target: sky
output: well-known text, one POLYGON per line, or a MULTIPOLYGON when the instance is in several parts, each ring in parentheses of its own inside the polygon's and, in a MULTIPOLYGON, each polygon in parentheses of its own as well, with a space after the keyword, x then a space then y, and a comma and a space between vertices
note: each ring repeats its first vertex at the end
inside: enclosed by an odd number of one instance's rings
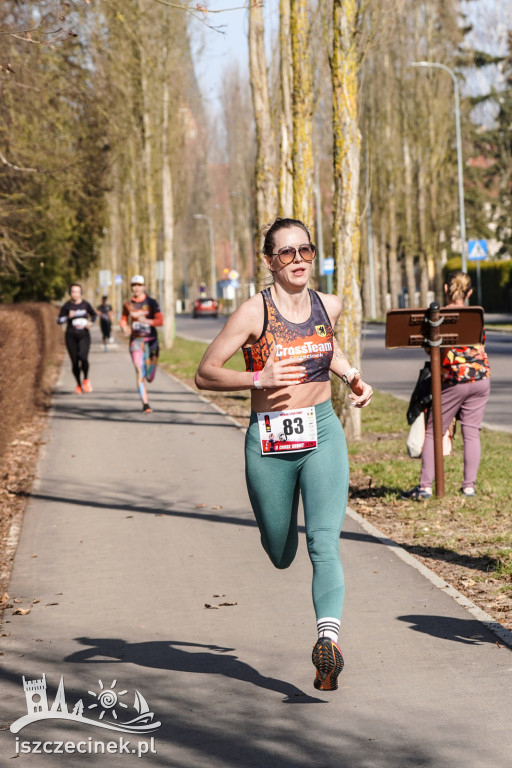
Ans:
MULTIPOLYGON (((236 62, 244 71, 248 71, 248 11, 244 4, 244 0, 207 0, 206 5, 213 11, 222 12, 209 14, 207 22, 222 29, 222 33, 208 28, 198 20, 192 20, 189 26, 192 35, 194 62, 199 85, 205 99, 211 104, 216 112, 219 108, 218 98, 223 71, 232 62, 236 62)), ((271 36, 271 29, 277 29, 279 0, 266 0, 264 7, 264 20, 267 36, 271 36)))
MULTIPOLYGON (((190 24, 196 73, 201 90, 205 99, 212 107, 215 113, 220 111, 219 94, 223 71, 230 62, 235 61, 244 71, 248 70, 248 42, 247 38, 248 12, 243 0, 201 0, 213 11, 223 11, 218 13, 211 13, 207 18, 208 23, 221 27, 223 33, 208 28, 198 20, 192 20, 190 24)), ((474 29, 471 35, 471 42, 493 53, 503 53, 506 47, 506 31, 512 24, 512 3, 508 0, 462 0, 462 7, 473 21, 474 29)), ((267 39, 267 48, 270 48, 273 31, 278 27, 279 0, 264 0, 264 17, 267 39)), ((487 90, 489 79, 499 86, 499 74, 496 69, 482 73, 478 73, 468 85, 472 93, 487 90)))

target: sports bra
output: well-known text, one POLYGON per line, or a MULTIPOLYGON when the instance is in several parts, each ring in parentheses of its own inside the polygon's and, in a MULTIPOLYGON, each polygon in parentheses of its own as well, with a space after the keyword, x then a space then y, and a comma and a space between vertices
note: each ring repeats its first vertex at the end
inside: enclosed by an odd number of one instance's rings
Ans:
POLYGON ((264 324, 262 334, 256 343, 251 346, 242 348, 247 371, 258 371, 262 370, 274 346, 276 347, 276 359, 280 360, 288 358, 298 357, 305 358, 302 362, 306 369, 302 383, 310 383, 314 381, 328 381, 333 352, 333 332, 328 315, 320 298, 315 291, 308 289, 311 303, 311 314, 308 320, 297 324, 288 320, 281 315, 272 298, 270 287, 261 291, 264 302, 264 324))

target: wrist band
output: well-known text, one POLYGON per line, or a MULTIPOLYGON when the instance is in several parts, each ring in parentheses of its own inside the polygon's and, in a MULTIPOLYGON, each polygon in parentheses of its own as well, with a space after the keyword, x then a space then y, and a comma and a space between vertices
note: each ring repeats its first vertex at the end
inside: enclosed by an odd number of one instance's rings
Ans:
POLYGON ((260 376, 260 371, 255 371, 253 374, 253 384, 256 389, 262 389, 262 386, 259 380, 260 376))
POLYGON ((361 376, 361 372, 356 368, 352 367, 341 377, 342 381, 348 386, 350 386, 350 384, 356 374, 360 374, 358 375, 361 376), (349 382, 348 376, 351 375, 351 378, 349 382))

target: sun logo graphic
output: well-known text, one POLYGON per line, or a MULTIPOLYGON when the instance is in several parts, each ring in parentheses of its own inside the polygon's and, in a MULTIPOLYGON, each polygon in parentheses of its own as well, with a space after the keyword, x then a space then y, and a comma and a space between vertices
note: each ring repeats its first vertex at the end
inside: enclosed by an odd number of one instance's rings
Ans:
POLYGON ((101 711, 99 715, 99 719, 102 720, 106 712, 110 709, 112 717, 116 720, 118 719, 117 713, 115 709, 116 705, 123 708, 128 708, 127 704, 119 700, 119 697, 128 693, 128 691, 124 690, 117 693, 113 690, 116 686, 117 682, 116 680, 113 681, 109 689, 105 689, 101 680, 98 680, 101 691, 101 693, 97 694, 92 691, 88 691, 89 695, 98 698, 98 702, 92 704, 88 706, 88 709, 93 709, 101 706, 101 711))
POLYGON ((161 721, 154 721, 154 714, 150 709, 144 696, 137 689, 134 694, 134 702, 132 707, 121 698, 128 695, 128 689, 116 691, 117 680, 113 680, 109 687, 105 687, 103 680, 98 680, 99 691, 86 691, 95 700, 86 707, 82 698, 78 699, 70 712, 66 698, 63 675, 61 678, 55 699, 50 708, 48 701, 46 677, 44 673, 41 679, 28 680, 23 676, 23 688, 26 696, 27 714, 14 722, 10 727, 11 733, 17 733, 28 724, 41 720, 54 719, 61 719, 77 721, 83 724, 126 733, 147 734, 156 731, 161 725, 161 721), (98 715, 96 720, 92 715, 98 715))

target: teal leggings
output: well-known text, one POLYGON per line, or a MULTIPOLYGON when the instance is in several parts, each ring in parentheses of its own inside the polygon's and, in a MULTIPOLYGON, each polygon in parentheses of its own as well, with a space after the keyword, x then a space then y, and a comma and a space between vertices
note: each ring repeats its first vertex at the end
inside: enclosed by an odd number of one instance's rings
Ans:
POLYGON ((316 449, 292 454, 261 454, 257 416, 253 411, 245 441, 246 479, 250 500, 260 531, 262 545, 275 567, 282 569, 289 567, 293 561, 298 547, 298 531, 297 518, 299 497, 302 493, 308 551, 313 567, 313 601, 317 619, 326 617, 341 618, 345 589, 339 549, 339 541, 347 504, 349 475, 347 447, 344 433, 330 400, 315 406, 318 432, 318 444, 316 449))

